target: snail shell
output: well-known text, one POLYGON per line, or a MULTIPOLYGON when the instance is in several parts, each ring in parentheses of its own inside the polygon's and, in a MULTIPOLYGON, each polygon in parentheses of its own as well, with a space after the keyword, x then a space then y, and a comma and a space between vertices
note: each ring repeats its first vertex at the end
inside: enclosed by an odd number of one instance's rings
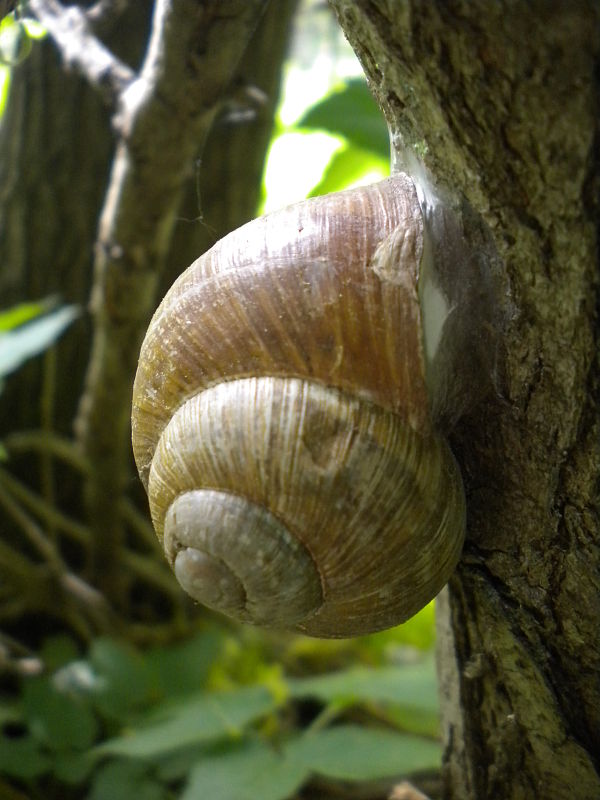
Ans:
POLYGON ((429 324, 423 311, 424 276, 419 276, 425 241, 423 219, 414 186, 407 176, 399 175, 380 183, 302 202, 255 220, 222 239, 178 278, 155 314, 143 344, 134 387, 132 424, 135 459, 148 494, 154 526, 181 586, 195 599, 240 620, 325 637, 353 636, 401 623, 425 605, 444 586, 461 553, 465 524, 464 490, 456 463, 436 424, 444 409, 444 400, 431 393, 429 375, 444 324, 437 301, 435 317, 429 324))

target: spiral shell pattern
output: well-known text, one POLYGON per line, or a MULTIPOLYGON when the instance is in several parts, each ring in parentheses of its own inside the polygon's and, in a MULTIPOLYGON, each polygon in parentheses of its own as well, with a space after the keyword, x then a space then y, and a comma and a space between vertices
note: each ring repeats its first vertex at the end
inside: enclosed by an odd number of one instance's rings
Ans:
POLYGON ((155 314, 143 345, 134 390, 132 423, 135 459, 148 492, 154 526, 181 585, 194 599, 243 621, 325 637, 357 635, 395 625, 415 613, 441 589, 458 560, 463 542, 465 509, 461 478, 451 452, 430 418, 417 283, 422 247, 422 223, 414 188, 405 175, 378 184, 308 201, 256 220, 229 235, 191 266, 174 285, 155 314))

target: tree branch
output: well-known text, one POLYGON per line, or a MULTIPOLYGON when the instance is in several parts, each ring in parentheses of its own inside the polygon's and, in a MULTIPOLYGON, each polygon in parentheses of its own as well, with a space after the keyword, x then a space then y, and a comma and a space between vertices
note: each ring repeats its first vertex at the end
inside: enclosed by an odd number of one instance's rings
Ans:
POLYGON ((76 424, 77 436, 92 470, 86 491, 91 524, 95 531, 95 579, 113 598, 120 595, 118 554, 123 533, 121 513, 117 501, 127 484, 130 464, 129 426, 131 387, 141 340, 154 307, 157 281, 164 266, 184 182, 205 139, 231 75, 266 4, 264 0, 213 0, 200 4, 191 0, 157 0, 148 50, 139 75, 120 96, 115 124, 120 136, 98 229, 91 303, 94 329, 91 355, 84 394, 76 424))
POLYGON ((101 25, 105 25, 116 19, 127 9, 130 0, 96 0, 98 1, 84 11, 86 17, 94 27, 101 25))
POLYGON ((29 0, 29 6, 31 10, 48 31, 56 44, 66 65, 77 70, 94 86, 101 92, 113 107, 122 93, 134 78, 134 71, 111 53, 92 32, 86 15, 77 5, 64 8, 58 0, 29 0))

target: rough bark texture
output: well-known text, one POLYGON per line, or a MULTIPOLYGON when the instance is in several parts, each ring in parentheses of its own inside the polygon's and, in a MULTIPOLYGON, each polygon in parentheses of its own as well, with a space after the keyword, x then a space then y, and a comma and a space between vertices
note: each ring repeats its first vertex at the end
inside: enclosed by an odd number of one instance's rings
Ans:
POLYGON ((224 235, 254 217, 259 203, 264 158, 272 133, 274 112, 278 103, 281 67, 287 51, 291 21, 299 0, 280 0, 270 3, 232 79, 230 88, 208 137, 205 148, 196 162, 194 178, 188 185, 174 232, 172 251, 176 256, 167 267, 158 295, 160 299, 180 272, 224 235))
POLYGON ((332 0, 333 5, 388 119, 400 162, 412 168, 420 158, 434 180, 456 197, 465 197, 491 228, 509 282, 512 301, 500 298, 507 314, 503 340, 503 370, 494 377, 498 391, 454 430, 451 441, 463 470, 468 500, 468 536, 463 558, 440 609, 446 785, 447 798, 569 798, 588 800, 600 797, 600 566, 598 473, 600 466, 597 221, 598 159, 597 141, 599 20, 597 4, 584 2, 405 2, 332 0))

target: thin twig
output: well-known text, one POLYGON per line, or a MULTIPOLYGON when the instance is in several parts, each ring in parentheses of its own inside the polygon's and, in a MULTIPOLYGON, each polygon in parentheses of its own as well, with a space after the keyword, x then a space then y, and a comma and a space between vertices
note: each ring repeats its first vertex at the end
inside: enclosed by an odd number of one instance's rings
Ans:
MULTIPOLYGON (((81 578, 70 571, 57 548, 35 521, 11 496, 2 482, 0 482, 0 503, 41 556, 62 589, 75 600, 76 604, 82 607, 92 620, 98 630, 106 631, 114 628, 114 615, 107 601, 98 590, 90 586, 81 578)), ((12 550, 11 558, 16 554, 12 550)))
POLYGON ((55 526, 80 544, 86 546, 90 545, 92 533, 89 528, 64 514, 54 505, 49 503, 43 498, 4 470, 0 469, 0 483, 5 486, 15 499, 32 512, 47 525, 55 526))
POLYGON ((88 609, 96 619, 108 617, 111 613, 110 606, 107 600, 98 590, 91 586, 79 576, 71 572, 68 572, 61 575, 60 580, 60 586, 80 604, 88 609))
POLYGON ((140 554, 130 551, 125 551, 123 558, 123 565, 134 573, 136 577, 144 580, 147 584, 159 589, 171 600, 178 600, 183 596, 182 591, 168 568, 162 564, 140 554))
MULTIPOLYGON (((68 606, 65 610, 63 616, 66 623, 82 640, 88 643, 92 641, 97 634, 97 631, 84 616, 83 617, 77 608, 68 606)), ((102 631, 107 634, 110 631, 102 631)))
POLYGON ((59 571, 66 571, 66 566, 56 547, 39 526, 10 495, 4 484, 0 480, 0 503, 8 514, 18 526, 30 543, 44 560, 55 569, 59 571))
POLYGON ((9 453, 14 454, 31 451, 46 452, 59 459, 82 474, 88 474, 90 470, 89 465, 78 446, 71 440, 50 431, 38 430, 32 430, 9 433, 3 439, 3 444, 9 453))
MULTIPOLYGON (((54 402, 56 391, 56 349, 52 347, 45 352, 43 363, 43 380, 40 401, 40 417, 43 430, 47 435, 52 429, 54 410, 54 402)), ((48 451, 41 451, 40 456, 40 478, 43 496, 47 504, 51 507, 55 505, 54 474, 52 459, 48 451)), ((47 534, 56 543, 56 534, 54 522, 50 519, 47 524, 47 534)))
POLYGON ((92 32, 85 12, 76 5, 65 8, 56 0, 29 0, 29 8, 48 31, 56 43, 66 65, 81 72, 90 83, 100 90, 114 108, 121 94, 134 78, 134 71, 112 54, 92 32))
MULTIPOLYGON (((5 573, 5 574, 14 576, 24 584, 32 578, 36 565, 26 557, 4 542, 0 538, 0 574, 5 573)), ((6 588, 3 584, 2 589, 6 588)))
MULTIPOLYGON (((49 504, 45 500, 4 470, 0 469, 0 481, 16 500, 31 511, 47 525, 51 523, 60 531, 66 534, 79 544, 89 549, 93 532, 83 524, 69 517, 54 506, 49 504)), ((136 578, 161 591, 171 600, 179 598, 180 591, 168 568, 154 557, 158 551, 156 539, 150 528, 149 532, 152 537, 153 552, 150 557, 125 549, 121 552, 120 557, 123 568, 130 571, 136 578)), ((134 508, 129 503, 127 514, 130 521, 136 520, 135 524, 141 526, 144 521, 141 515, 136 513, 134 508)))
POLYGON ((33 650, 27 645, 4 632, 0 631, 0 647, 6 652, 11 652, 12 656, 18 658, 35 657, 35 651, 33 650))

